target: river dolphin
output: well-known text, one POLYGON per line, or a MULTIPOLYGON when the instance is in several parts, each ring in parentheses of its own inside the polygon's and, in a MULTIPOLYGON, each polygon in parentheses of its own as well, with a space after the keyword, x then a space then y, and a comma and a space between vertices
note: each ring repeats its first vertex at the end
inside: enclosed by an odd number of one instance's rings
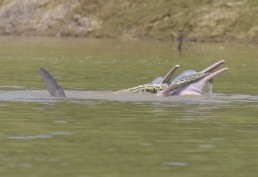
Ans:
MULTIPOLYGON (((179 65, 175 65, 166 75, 165 77, 159 77, 155 79, 152 83, 157 84, 162 83, 160 84, 166 83, 171 85, 165 89, 158 92, 157 95, 160 96, 184 95, 202 95, 203 93, 203 89, 205 84, 224 71, 228 69, 229 68, 223 68, 215 72, 208 75, 200 80, 190 84, 188 84, 182 87, 178 86, 176 86, 172 83, 176 83, 176 81, 178 81, 188 77, 189 76, 200 73, 209 73, 225 62, 222 60, 216 63, 215 63, 209 67, 197 73, 196 71, 192 70, 187 70, 181 73, 170 82, 170 80, 175 71, 179 68, 179 65)), ((57 83, 53 76, 45 69, 41 67, 39 68, 41 76, 43 79, 50 95, 54 97, 66 97, 66 95, 63 89, 57 83)))
MULTIPOLYGON (((211 82, 214 78, 215 77, 225 71, 229 69, 227 68, 223 68, 213 73, 212 73, 211 72, 217 68, 221 65, 224 64, 224 59, 213 64, 207 68, 199 72, 197 72, 194 70, 188 70, 184 71, 181 73, 171 81, 171 83, 175 82, 181 79, 194 74, 199 73, 211 73, 209 75, 198 81, 176 89, 174 90, 172 90, 170 89, 174 87, 172 85, 158 93, 159 96, 164 96, 181 95, 202 95, 204 87, 207 82, 211 82)), ((153 81, 161 81, 162 76, 161 78, 160 76, 158 80, 157 78, 153 81)), ((166 78, 166 80, 170 80, 170 78, 166 78)), ((166 77, 165 75, 164 79, 166 77)))

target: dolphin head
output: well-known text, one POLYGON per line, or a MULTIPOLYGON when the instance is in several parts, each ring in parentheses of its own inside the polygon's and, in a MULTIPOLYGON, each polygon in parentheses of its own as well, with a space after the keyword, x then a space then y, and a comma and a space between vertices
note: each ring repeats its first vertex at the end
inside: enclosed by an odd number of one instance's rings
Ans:
POLYGON ((222 61, 217 62, 201 71, 198 73, 207 73, 207 76, 199 80, 196 80, 196 82, 193 82, 184 86, 175 86, 176 82, 180 80, 197 73, 193 70, 187 70, 178 75, 171 83, 169 87, 163 90, 158 93, 159 96, 181 95, 202 95, 203 93, 204 87, 207 82, 211 82, 213 79, 215 77, 221 73, 227 70, 229 68, 223 68, 213 73, 209 74, 211 72, 221 65, 224 64, 224 60, 220 60, 222 61))
POLYGON ((173 95, 182 95, 180 96, 187 95, 203 95, 203 91, 206 84, 207 83, 214 79, 217 76, 223 72, 229 69, 227 68, 223 68, 219 70, 213 73, 212 73, 200 80, 191 84, 185 86, 171 93, 173 95))

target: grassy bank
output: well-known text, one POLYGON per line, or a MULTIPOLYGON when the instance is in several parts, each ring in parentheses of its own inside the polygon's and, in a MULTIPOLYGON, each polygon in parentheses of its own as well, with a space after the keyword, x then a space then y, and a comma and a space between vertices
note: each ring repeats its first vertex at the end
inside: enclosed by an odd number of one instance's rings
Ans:
POLYGON ((33 0, 26 0, 22 1, 16 0, 0 0, 0 19, 2 23, 0 25, 0 34, 7 35, 30 35, 63 36, 72 36, 102 38, 148 39, 161 40, 176 40, 179 31, 183 32, 185 38, 191 41, 205 41, 214 42, 233 41, 258 42, 258 0, 235 0, 231 1, 219 0, 197 0, 193 1, 179 0, 128 0, 124 1, 118 0, 72 0, 57 0, 53 1, 49 0, 41 0, 40 2, 33 0))

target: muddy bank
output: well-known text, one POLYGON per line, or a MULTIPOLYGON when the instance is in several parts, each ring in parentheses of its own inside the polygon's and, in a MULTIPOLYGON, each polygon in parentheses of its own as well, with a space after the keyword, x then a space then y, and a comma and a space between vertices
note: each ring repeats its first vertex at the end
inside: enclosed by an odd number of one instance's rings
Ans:
POLYGON ((118 0, 57 0, 53 1, 49 0, 0 0, 0 35, 7 35, 51 36, 59 36, 64 37, 68 36, 81 37, 107 38, 143 39, 166 40, 176 40, 178 32, 181 31, 188 40, 193 41, 210 41, 214 42, 231 41, 239 41, 258 42, 258 3, 254 0, 235 0, 231 1, 217 0, 197 0, 193 2, 175 0, 171 1, 162 0, 158 1, 152 0, 126 0, 122 1, 118 0))

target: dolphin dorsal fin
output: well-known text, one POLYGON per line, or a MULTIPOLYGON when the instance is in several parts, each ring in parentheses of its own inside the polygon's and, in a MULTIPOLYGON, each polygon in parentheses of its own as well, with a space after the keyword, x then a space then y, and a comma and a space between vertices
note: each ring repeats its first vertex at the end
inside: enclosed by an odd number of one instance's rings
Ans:
POLYGON ((45 69, 41 67, 39 68, 41 76, 42 77, 44 81, 48 91, 51 96, 56 97, 66 97, 66 96, 63 89, 58 85, 56 81, 50 73, 45 69))

